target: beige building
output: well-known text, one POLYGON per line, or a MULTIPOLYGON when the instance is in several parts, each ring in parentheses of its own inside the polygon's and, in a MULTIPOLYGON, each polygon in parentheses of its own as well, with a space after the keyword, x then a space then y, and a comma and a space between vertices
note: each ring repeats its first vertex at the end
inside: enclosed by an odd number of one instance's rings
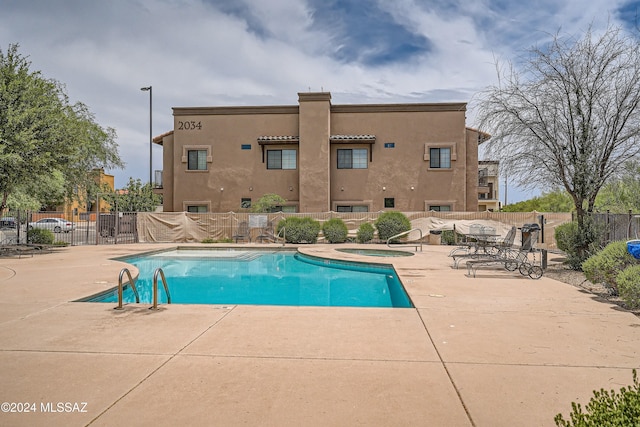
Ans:
POLYGON ((264 194, 275 193, 287 200, 282 210, 293 212, 315 212, 338 211, 346 212, 390 210, 411 211, 435 210, 474 211, 478 209, 478 144, 487 136, 465 126, 466 103, 331 105, 331 94, 326 92, 299 93, 299 105, 285 106, 211 107, 173 108, 174 130, 153 139, 155 143, 163 146, 162 194, 164 211, 214 212, 245 211, 264 194))
POLYGON ((499 162, 490 160, 480 160, 478 163, 479 172, 478 193, 478 211, 499 211, 501 207, 499 199, 499 162))

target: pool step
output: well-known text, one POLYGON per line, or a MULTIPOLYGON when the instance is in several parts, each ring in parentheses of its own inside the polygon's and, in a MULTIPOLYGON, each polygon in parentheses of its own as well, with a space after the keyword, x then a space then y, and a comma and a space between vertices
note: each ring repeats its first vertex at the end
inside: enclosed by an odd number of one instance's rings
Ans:
POLYGON ((241 254, 234 258, 235 260, 244 261, 252 261, 261 257, 264 255, 264 252, 257 253, 255 252, 247 252, 242 254, 241 254))

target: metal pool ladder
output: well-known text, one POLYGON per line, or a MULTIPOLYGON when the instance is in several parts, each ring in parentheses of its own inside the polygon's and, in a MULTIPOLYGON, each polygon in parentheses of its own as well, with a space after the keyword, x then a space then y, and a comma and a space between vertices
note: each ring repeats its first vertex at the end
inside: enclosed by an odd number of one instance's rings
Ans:
POLYGON ((153 281, 153 306, 149 308, 155 310, 157 309, 158 289, 158 275, 160 275, 164 288, 165 292, 167 296, 167 304, 171 304, 171 299, 168 287, 164 273, 162 268, 158 267, 154 272, 153 281))
POLYGON ((123 268, 119 274, 118 287, 118 306, 113 309, 122 310, 123 308, 123 277, 126 272, 128 277, 128 281, 134 293, 136 299, 136 303, 139 303, 139 294, 135 285, 135 283, 128 268, 123 268))

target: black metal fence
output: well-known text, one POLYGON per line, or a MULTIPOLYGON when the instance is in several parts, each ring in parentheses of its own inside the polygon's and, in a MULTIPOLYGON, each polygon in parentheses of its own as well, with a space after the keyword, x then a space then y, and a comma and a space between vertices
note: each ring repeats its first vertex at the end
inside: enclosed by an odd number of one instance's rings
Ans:
POLYGON ((115 244, 124 243, 138 243, 138 238, 136 213, 100 213, 97 217, 95 212, 75 212, 71 214, 59 212, 6 211, 0 217, 0 245, 15 244, 27 244, 27 232, 31 229, 43 229, 51 231, 54 235, 54 242, 76 246, 81 245, 115 244))
MULTIPOLYGON (((27 230, 31 228, 44 228, 53 232, 55 241, 77 246, 84 245, 122 244, 144 242, 177 242, 227 239, 233 236, 234 230, 241 221, 251 222, 258 216, 247 213, 212 213, 194 214, 182 212, 154 213, 117 212, 113 213, 77 212, 70 214, 57 212, 6 211, 0 217, 0 245, 5 244, 27 243, 27 230), (183 237, 177 238, 178 233, 183 237)), ((539 243, 545 243, 550 248, 555 247, 554 231, 556 226, 571 220, 570 214, 528 212, 524 213, 480 212, 407 212, 407 216, 413 221, 428 218, 448 220, 489 220, 517 226, 527 223, 539 223, 542 229, 539 243)), ((625 214, 593 214, 594 219, 604 230, 604 242, 640 238, 640 214, 629 213, 625 214)), ((264 219, 275 223, 288 216, 309 216, 321 222, 336 217, 343 219, 351 231, 355 230, 364 222, 374 223, 381 212, 346 213, 326 212, 324 213, 288 214, 282 213, 264 214, 264 219)))
POLYGON ((640 239, 640 214, 630 211, 625 214, 599 213, 592 214, 592 218, 599 229, 603 230, 603 238, 604 244, 615 241, 620 241, 636 239, 640 239))

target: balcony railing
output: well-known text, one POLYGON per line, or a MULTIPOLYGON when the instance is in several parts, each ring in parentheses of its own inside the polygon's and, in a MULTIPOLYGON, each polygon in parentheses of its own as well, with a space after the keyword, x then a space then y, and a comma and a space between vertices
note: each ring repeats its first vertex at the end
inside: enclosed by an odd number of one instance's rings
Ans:
POLYGON ((161 170, 155 170, 153 188, 163 188, 163 171, 161 170))

